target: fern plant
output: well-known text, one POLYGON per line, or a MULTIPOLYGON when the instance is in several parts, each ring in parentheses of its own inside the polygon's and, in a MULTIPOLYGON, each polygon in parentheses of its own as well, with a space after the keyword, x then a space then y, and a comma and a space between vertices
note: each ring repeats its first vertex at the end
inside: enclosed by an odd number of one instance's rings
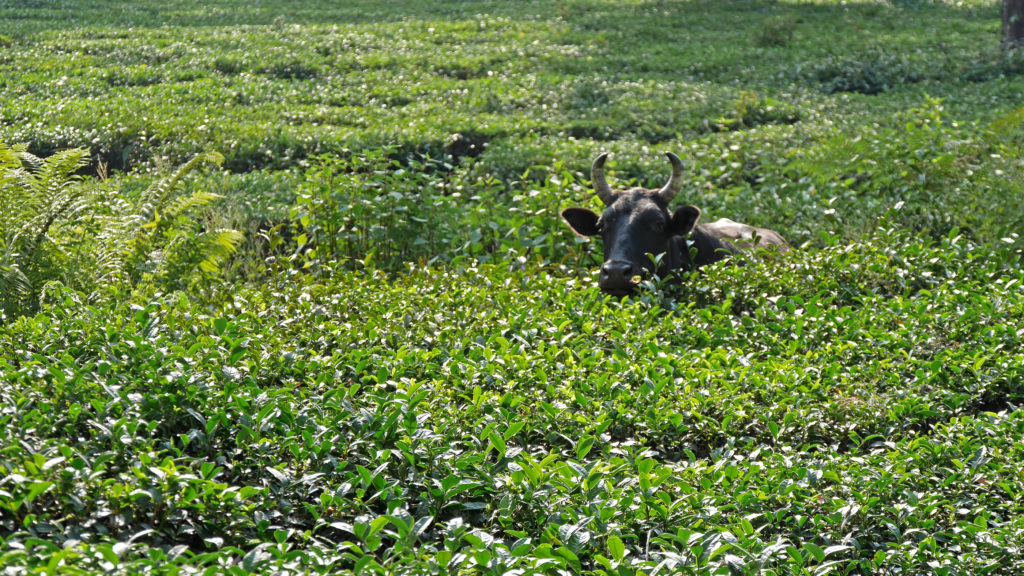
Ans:
POLYGON ((12 215, 12 207, 17 203, 15 198, 17 181, 15 170, 22 166, 17 151, 0 144, 0 314, 13 314, 16 310, 17 304, 25 299, 31 290, 30 282, 20 269, 12 246, 14 222, 12 215))
POLYGON ((61 241, 54 241, 53 229, 59 225, 75 224, 85 213, 92 201, 91 189, 82 185, 76 173, 89 162, 87 152, 82 149, 65 150, 42 160, 28 152, 24 146, 10 147, 0 144, 0 289, 0 304, 5 314, 11 315, 32 309, 34 297, 45 282, 57 279, 59 270, 52 264, 63 257, 61 241))
POLYGON ((177 193, 184 176, 204 163, 222 164, 223 158, 217 153, 200 154, 148 188, 134 203, 116 190, 104 195, 95 194, 96 186, 75 174, 88 163, 87 151, 80 149, 62 151, 43 160, 27 152, 24 146, 0 146, 0 314, 9 317, 32 312, 38 307, 39 295, 47 282, 58 281, 67 287, 88 294, 93 300, 145 287, 160 290, 184 289, 217 276, 244 236, 233 229, 204 229, 198 216, 220 197, 201 190, 182 196, 177 193))
POLYGON ((222 197, 205 191, 196 191, 186 196, 176 196, 175 192, 186 175, 204 163, 221 164, 224 158, 214 151, 195 156, 166 177, 156 182, 145 191, 135 205, 129 205, 123 200, 108 220, 101 236, 101 244, 109 248, 103 251, 98 263, 105 285, 125 284, 136 287, 143 283, 152 284, 161 289, 184 289, 199 281, 208 280, 220 274, 223 265, 235 252, 243 237, 241 232, 226 228, 205 230, 196 215, 222 197))

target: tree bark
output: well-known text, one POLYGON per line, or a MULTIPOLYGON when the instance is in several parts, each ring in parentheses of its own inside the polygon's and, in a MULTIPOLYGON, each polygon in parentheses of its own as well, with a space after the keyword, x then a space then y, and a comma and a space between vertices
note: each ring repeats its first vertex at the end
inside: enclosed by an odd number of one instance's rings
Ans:
POLYGON ((1011 48, 1021 46, 1024 42, 1024 0, 1002 0, 1002 46, 1005 48, 1011 48))

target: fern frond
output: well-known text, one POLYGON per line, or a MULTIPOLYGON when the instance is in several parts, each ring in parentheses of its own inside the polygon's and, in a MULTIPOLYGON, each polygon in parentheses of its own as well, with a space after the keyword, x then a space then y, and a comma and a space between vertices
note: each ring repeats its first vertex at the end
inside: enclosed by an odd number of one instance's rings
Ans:
POLYGON ((144 192, 137 212, 136 225, 138 229, 151 221, 158 210, 162 210, 167 203, 171 193, 184 177, 202 163, 209 162, 218 166, 222 165, 224 158, 221 154, 214 152, 206 152, 196 156, 181 166, 169 176, 155 183, 144 192))
POLYGON ((0 309, 14 313, 32 293, 32 283, 26 275, 17 268, 17 264, 12 262, 2 262, 0 266, 0 309))
POLYGON ((59 193, 55 191, 50 199, 49 206, 46 211, 24 224, 15 236, 14 245, 22 244, 22 255, 27 259, 31 259, 34 255, 36 250, 54 223, 59 219, 71 219, 90 205, 89 193, 82 187, 67 188, 65 183, 59 193))
POLYGON ((134 220, 134 206, 120 195, 114 194, 105 199, 109 215, 98 219, 101 225, 97 238, 97 278, 101 285, 119 285, 127 283, 128 278, 126 264, 132 252, 131 241, 135 231, 132 227, 134 220))
POLYGON ((7 170, 12 170, 21 167, 22 163, 21 159, 21 155, 25 150, 28 147, 24 144, 12 146, 8 146, 0 142, 0 171, 7 170))
POLYGON ((202 191, 197 191, 187 197, 183 197, 176 199, 168 204, 163 212, 165 217, 175 217, 183 214, 194 208, 206 206, 223 197, 214 193, 202 191))
MULTIPOLYGON (((70 183, 79 179, 74 173, 88 164, 89 156, 88 150, 80 148, 61 151, 43 160, 40 166, 33 171, 36 189, 48 199, 60 194, 70 183)), ((22 158, 36 158, 27 152, 22 152, 22 158)))
POLYGON ((0 214, 0 222, 3 222, 8 230, 20 226, 37 215, 42 211, 44 204, 35 192, 35 183, 31 173, 22 167, 20 164, 16 167, 0 169, 0 206, 4 210, 0 214))
POLYGON ((65 150, 43 160, 26 151, 24 146, 0 149, 0 189, 3 193, 0 202, 0 221, 6 229, 16 229, 23 240, 32 239, 24 253, 30 256, 53 222, 70 212, 74 213, 79 200, 84 199, 84 194, 76 194, 74 190, 82 188, 73 186, 79 179, 74 174, 88 163, 88 152, 83 149, 65 150))
POLYGON ((43 159, 31 153, 27 152, 27 147, 23 147, 18 153, 20 164, 25 165, 33 171, 37 171, 42 168, 44 161, 43 159))
POLYGON ((6 167, 0 167, 0 235, 4 235, 8 233, 20 224, 16 211, 21 207, 20 199, 20 188, 17 184, 11 170, 6 167))
POLYGON ((18 296, 27 296, 31 294, 31 284, 29 280, 19 268, 15 265, 0 265, 0 293, 6 298, 11 295, 18 296))
POLYGON ((210 274, 217 274, 221 272, 221 267, 236 251, 238 246, 244 238, 244 234, 236 230, 230 229, 219 229, 200 234, 199 239, 202 247, 201 252, 204 258, 199 264, 201 270, 210 274))

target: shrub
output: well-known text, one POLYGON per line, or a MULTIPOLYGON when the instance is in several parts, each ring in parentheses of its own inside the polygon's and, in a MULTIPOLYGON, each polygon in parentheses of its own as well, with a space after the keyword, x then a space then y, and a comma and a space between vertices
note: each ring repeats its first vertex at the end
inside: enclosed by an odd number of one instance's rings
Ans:
POLYGON ((830 56, 824 61, 812 67, 812 74, 827 93, 852 92, 868 95, 878 94, 895 88, 902 85, 919 82, 926 78, 926 73, 920 69, 903 54, 873 50, 860 55, 845 57, 830 56))
POLYGON ((793 124, 800 120, 800 114, 794 107, 770 97, 763 97, 753 92, 743 91, 731 103, 731 110, 715 119, 706 121, 705 129, 712 132, 746 129, 768 124, 793 124))
POLYGON ((828 213, 847 225, 849 233, 859 234, 874 226, 875 219, 894 206, 901 210, 896 221, 916 232, 941 237, 958 228, 976 241, 991 242, 1006 234, 1000 232, 1018 220, 1016 208, 1021 202, 1018 182, 1020 151, 1010 144, 1020 128, 1012 113, 993 123, 988 137, 980 137, 945 119, 944 105, 939 99, 928 98, 923 105, 899 117, 894 125, 861 130, 856 135, 838 133, 812 148, 794 153, 790 168, 811 177, 828 203, 828 213))
POLYGON ((754 31, 753 44, 758 47, 779 47, 788 45, 792 39, 795 26, 793 18, 779 17, 765 19, 754 31))
POLYGON ((387 148, 343 156, 326 155, 315 158, 298 190, 290 215, 299 232, 294 238, 302 254, 304 266, 318 269, 334 260, 364 265, 372 261, 375 266, 397 270, 405 262, 431 259, 438 254, 451 254, 459 241, 466 241, 467 233, 462 227, 464 210, 460 210, 470 199, 463 196, 469 192, 449 188, 438 170, 443 167, 433 161, 410 160, 404 165, 390 156, 387 148))

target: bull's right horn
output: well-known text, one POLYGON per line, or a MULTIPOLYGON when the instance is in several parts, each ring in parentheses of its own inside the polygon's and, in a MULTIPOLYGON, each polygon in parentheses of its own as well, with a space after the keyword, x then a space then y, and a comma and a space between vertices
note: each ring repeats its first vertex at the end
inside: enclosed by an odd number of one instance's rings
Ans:
POLYGON ((604 164, 608 156, 607 152, 599 155, 593 162, 591 172, 591 178, 592 184, 598 196, 606 206, 612 205, 615 200, 615 193, 606 181, 604 170, 604 164))
POLYGON ((670 203, 682 188, 682 179, 684 168, 682 161, 672 152, 665 153, 672 165, 672 174, 670 180, 664 187, 659 190, 659 195, 664 199, 666 203, 670 203))

